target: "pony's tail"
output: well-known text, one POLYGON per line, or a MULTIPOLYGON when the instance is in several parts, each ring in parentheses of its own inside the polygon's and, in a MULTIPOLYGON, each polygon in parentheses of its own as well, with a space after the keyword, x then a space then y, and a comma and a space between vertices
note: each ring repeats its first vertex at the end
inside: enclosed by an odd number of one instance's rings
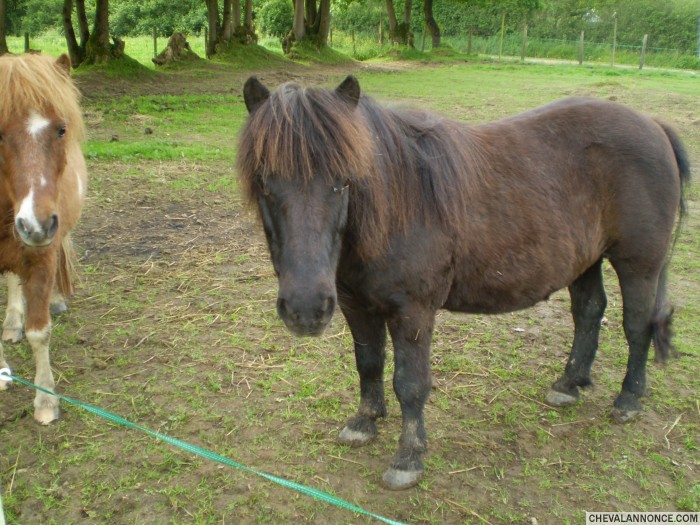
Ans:
POLYGON ((681 226, 687 214, 686 192, 691 180, 690 160, 687 152, 677 132, 670 126, 662 122, 656 121, 665 133, 673 149, 679 171, 680 185, 679 220, 674 240, 674 246, 680 231, 681 226))
MULTIPOLYGON (((653 317, 651 322, 652 334, 655 350, 655 361, 659 363, 665 363, 668 359, 679 355, 672 344, 671 340, 673 334, 672 329, 673 307, 668 304, 666 296, 667 263, 662 270, 659 279, 653 317)), ((689 157, 680 138, 674 129, 663 123, 657 121, 667 137, 673 149, 679 171, 680 187, 679 218, 674 237, 672 249, 677 242, 681 228, 687 214, 686 194, 691 178, 689 157)))
POLYGON ((663 269, 659 277, 654 311, 651 322, 652 335, 655 349, 655 362, 664 364, 672 357, 677 357, 678 353, 675 349, 672 343, 672 339, 673 333, 672 328, 673 314, 674 312, 673 307, 668 304, 666 294, 667 264, 663 269))
POLYGON ((63 298, 68 299, 74 293, 73 283, 73 279, 76 274, 77 260, 70 232, 63 237, 58 253, 58 260, 56 278, 56 289, 63 298))

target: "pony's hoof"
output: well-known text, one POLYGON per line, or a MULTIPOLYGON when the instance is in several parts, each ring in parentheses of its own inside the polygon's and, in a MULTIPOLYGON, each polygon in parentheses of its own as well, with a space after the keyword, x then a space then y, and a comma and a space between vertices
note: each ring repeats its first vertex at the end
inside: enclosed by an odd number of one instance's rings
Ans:
POLYGON ((60 412, 58 407, 43 407, 35 409, 34 417, 35 421, 41 425, 46 426, 59 419, 60 412))
POLYGON ((639 417, 642 412, 641 410, 627 410, 621 409, 614 407, 611 413, 611 416, 614 422, 619 424, 623 424, 628 423, 639 417))
POLYGON ((560 407, 567 406, 574 404, 578 401, 578 397, 552 389, 547 393, 545 398, 545 402, 549 405, 556 407, 560 407))
POLYGON ((58 315, 64 313, 68 310, 66 303, 62 302, 59 302, 55 303, 51 303, 50 306, 50 314, 53 315, 58 315))
POLYGON ((404 490, 412 487, 418 484, 423 474, 423 470, 411 470, 413 471, 398 470, 392 467, 387 470, 383 476, 382 483, 383 487, 390 490, 404 490))
POLYGON ((14 343, 18 343, 23 339, 24 335, 22 328, 12 329, 14 328, 4 328, 2 335, 2 341, 7 342, 14 343))
POLYGON ((374 439, 377 435, 377 433, 365 432, 354 430, 345 425, 338 438, 338 442, 341 444, 348 445, 352 447, 358 447, 366 445, 374 439))

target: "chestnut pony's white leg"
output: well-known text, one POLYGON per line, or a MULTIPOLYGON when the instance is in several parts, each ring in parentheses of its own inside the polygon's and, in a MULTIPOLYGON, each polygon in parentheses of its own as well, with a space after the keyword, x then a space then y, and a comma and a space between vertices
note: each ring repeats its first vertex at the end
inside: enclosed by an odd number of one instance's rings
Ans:
POLYGON ((5 320, 3 324, 3 328, 2 341, 18 342, 23 338, 23 334, 25 313, 25 306, 20 279, 16 274, 9 272, 6 274, 7 278, 8 300, 5 320))

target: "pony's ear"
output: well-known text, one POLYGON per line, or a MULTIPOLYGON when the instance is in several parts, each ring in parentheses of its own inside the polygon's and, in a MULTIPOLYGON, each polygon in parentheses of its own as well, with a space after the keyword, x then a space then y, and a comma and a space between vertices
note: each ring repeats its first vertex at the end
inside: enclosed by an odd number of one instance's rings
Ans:
POLYGON ((249 113, 252 113, 257 106, 269 98, 270 94, 269 90, 254 76, 252 76, 244 83, 244 100, 249 113))
POLYGON ((56 59, 55 65, 60 72, 70 76, 71 66, 71 61, 68 55, 64 53, 56 59))
POLYGON ((350 102, 353 106, 357 106, 360 98, 360 86, 358 81, 353 75, 348 75, 344 81, 335 89, 336 93, 350 102))

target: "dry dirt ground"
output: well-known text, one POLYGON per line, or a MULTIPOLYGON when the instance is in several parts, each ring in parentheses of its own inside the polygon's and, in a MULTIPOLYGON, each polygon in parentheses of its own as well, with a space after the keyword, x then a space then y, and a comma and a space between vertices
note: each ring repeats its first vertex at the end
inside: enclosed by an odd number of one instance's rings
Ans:
MULTIPOLYGON (((635 478, 636 453, 657 454, 678 464, 679 476, 698 480, 697 454, 684 450, 681 438, 665 447, 675 414, 649 400, 647 414, 630 429, 612 429, 607 422, 596 423, 607 411, 620 380, 623 356, 602 356, 601 367, 616 368, 616 375, 586 397, 586 406, 560 416, 541 404, 542 389, 527 386, 535 377, 547 385, 562 368, 571 331, 566 294, 556 294, 549 303, 503 321, 480 318, 465 325, 464 317, 440 314, 435 353, 435 394, 426 411, 431 441, 430 479, 412 493, 386 494, 376 484, 390 457, 400 426, 397 403, 390 399, 391 418, 381 424, 381 441, 356 452, 334 445, 334 436, 356 404, 357 387, 329 393, 328 381, 318 377, 319 362, 336 363, 337 374, 356 384, 349 335, 337 315, 323 344, 291 339, 274 316, 276 285, 259 226, 237 198, 190 192, 166 195, 163 184, 198 169, 206 180, 231 175, 232 168, 224 164, 197 165, 184 161, 163 168, 149 162, 137 168, 154 172, 151 181, 137 184, 122 175, 130 168, 117 162, 91 165, 91 177, 97 181, 75 238, 85 272, 69 313, 56 321, 52 358, 60 391, 116 412, 153 429, 203 445, 243 463, 339 494, 377 513, 427 523, 564 523, 576 509, 606 509, 665 490, 670 503, 679 497, 668 474, 645 471, 646 485, 635 478), (630 473, 622 476, 618 495, 591 499, 599 472, 572 472, 586 463, 607 452, 607 441, 623 444, 642 435, 649 439, 646 451, 636 442, 629 457, 616 448, 609 467, 630 473), (488 339, 504 336, 521 349, 536 345, 542 351, 526 356, 517 371, 507 364, 512 354, 495 356, 488 339), (475 354, 469 369, 450 369, 448 347, 469 347, 475 354), (502 430, 529 416, 535 406, 537 423, 512 432, 502 430), (293 364, 306 375, 283 374, 293 364), (337 355, 327 354, 337 340, 337 355), (457 498, 470 493, 469 503, 457 498), (322 414, 311 421, 308 413, 322 414)), ((31 392, 17 387, 3 394, 0 427, 7 441, 0 444, 0 478, 11 487, 12 523, 33 524, 54 523, 367 523, 368 519, 324 505, 233 470, 177 452, 126 429, 116 428, 63 404, 63 420, 46 429, 31 422, 31 392)), ((178 71, 167 83, 146 76, 137 83, 94 75, 78 80, 89 108, 99 98, 137 94, 238 93, 248 73, 209 69, 212 81, 200 82, 197 72, 178 71)), ((271 86, 296 78, 313 85, 337 78, 341 71, 291 67, 283 71, 260 70, 258 77, 271 86)), ((22 376, 32 377, 31 358, 25 346, 8 347, 8 357, 22 376)), ((610 318, 619 331, 619 305, 612 300, 610 318)), ((95 119, 90 134, 109 136, 95 119)), ((675 394, 693 398, 680 384, 675 394)), ((664 382, 663 371, 654 373, 652 381, 664 382)))

